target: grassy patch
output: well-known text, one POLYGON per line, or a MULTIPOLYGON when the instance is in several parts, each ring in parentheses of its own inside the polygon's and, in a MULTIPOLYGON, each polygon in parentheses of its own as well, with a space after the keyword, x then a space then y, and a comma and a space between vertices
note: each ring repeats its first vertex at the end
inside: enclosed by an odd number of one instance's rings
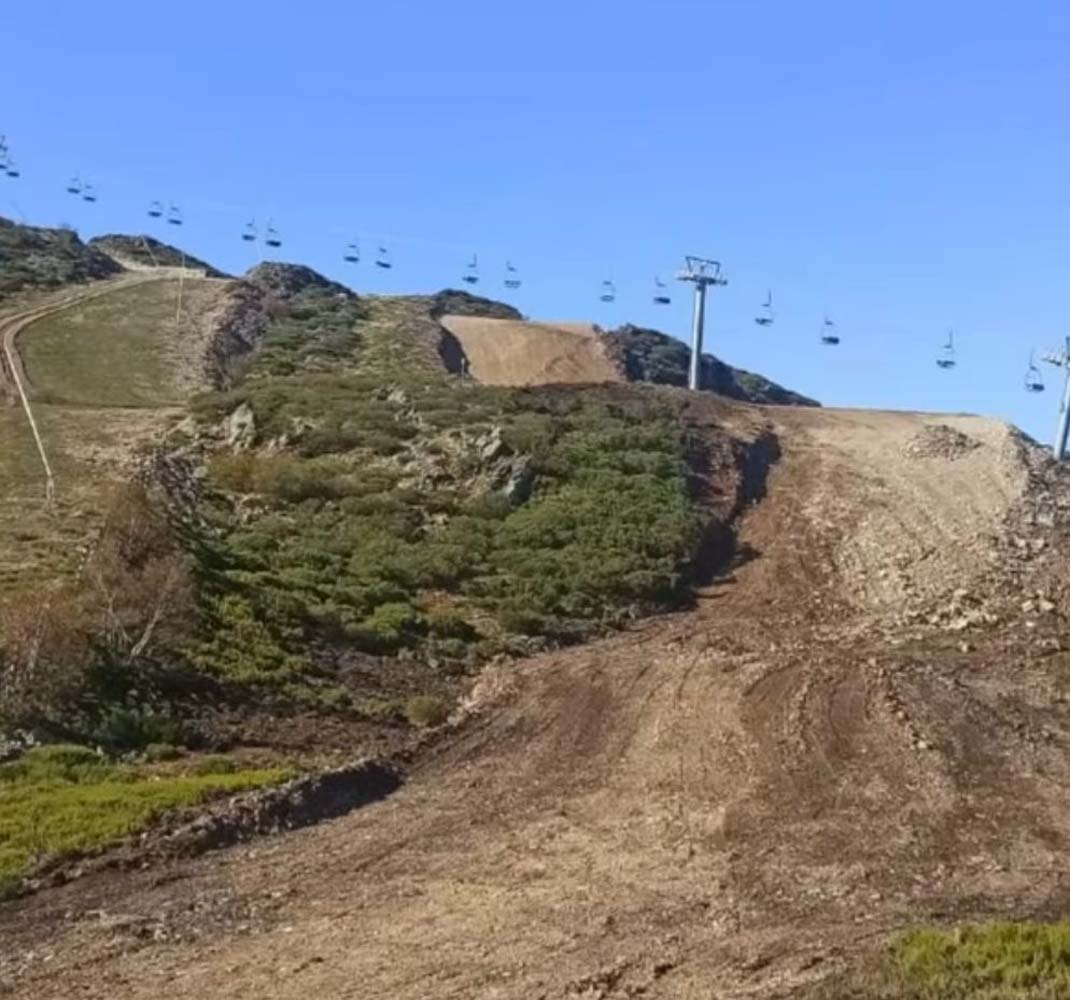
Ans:
POLYGON ((182 281, 183 321, 181 331, 176 327, 179 281, 163 279, 121 289, 62 310, 30 326, 19 338, 20 350, 35 396, 42 400, 85 406, 157 407, 182 403, 186 394, 176 377, 183 358, 180 336, 191 336, 190 317, 200 316, 210 307, 219 286, 211 282, 198 280, 182 281))
POLYGON ((907 932, 892 942, 881 958, 870 967, 851 976, 848 981, 824 986, 817 994, 824 1000, 1060 1000, 1070 996, 1070 923, 999 922, 951 929, 919 929, 907 932))
POLYGON ((0 880, 12 880, 34 863, 48 858, 101 849, 139 830, 165 811, 197 804, 214 795, 230 793, 280 782, 291 775, 282 769, 234 771, 218 766, 194 766, 189 773, 153 773, 150 769, 112 764, 84 748, 52 746, 33 750, 16 762, 0 765, 0 880))

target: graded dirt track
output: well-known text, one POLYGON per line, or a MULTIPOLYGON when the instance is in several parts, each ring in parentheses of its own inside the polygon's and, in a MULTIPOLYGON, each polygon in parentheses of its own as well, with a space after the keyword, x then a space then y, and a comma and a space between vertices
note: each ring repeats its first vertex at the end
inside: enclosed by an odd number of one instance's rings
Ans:
POLYGON ((593 326, 585 324, 554 324, 469 316, 447 315, 440 320, 443 326, 459 340, 468 359, 470 375, 477 380, 491 385, 522 386, 545 384, 623 382, 622 373, 607 355, 603 340, 593 326))
MULTIPOLYGON (((0 980, 16 998, 222 998, 726 998, 798 996, 900 927, 920 922, 1062 913, 1070 899, 1070 717, 1063 679, 1070 661, 1058 638, 1067 597, 1066 542, 1057 519, 1036 514, 1038 460, 1004 425, 977 418, 733 406, 708 398, 693 402, 694 419, 712 434, 776 433, 781 456, 739 527, 736 566, 705 589, 693 610, 647 622, 605 641, 491 669, 473 692, 470 715, 420 759, 394 796, 328 824, 146 871, 102 873, 0 907, 0 980), (1022 594, 1044 591, 1026 610, 1022 594)), ((710 490, 732 491, 734 469, 711 473, 710 490)), ((749 469, 750 490, 760 491, 760 463, 749 469)))

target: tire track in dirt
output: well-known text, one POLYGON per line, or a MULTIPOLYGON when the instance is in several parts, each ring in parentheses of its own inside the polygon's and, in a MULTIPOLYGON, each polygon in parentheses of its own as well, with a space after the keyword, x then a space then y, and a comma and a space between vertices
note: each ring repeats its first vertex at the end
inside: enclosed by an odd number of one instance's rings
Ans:
MULTIPOLYGON (((935 419, 921 415, 765 410, 759 422, 776 422, 783 453, 764 498, 740 521, 740 565, 708 588, 693 610, 584 647, 557 651, 514 666, 504 691, 418 765, 395 797, 328 824, 152 872, 89 878, 0 911, 0 932, 9 944, 0 969, 14 996, 302 998, 306 996, 560 998, 768 998, 798 994, 891 929, 939 914, 968 918, 1039 913, 1067 903, 1070 836, 1070 710, 1054 698, 1052 672, 1070 660, 1008 655, 1009 632, 977 628, 963 654, 961 635, 921 624, 904 633, 892 588, 875 585, 890 564, 927 599, 940 600, 953 589, 990 587, 987 539, 998 535, 1018 480, 994 423, 953 418, 980 443, 956 470, 906 456, 901 446, 935 419), (133 931, 101 919, 100 911, 137 916, 133 931), (957 517, 926 518, 932 503, 957 509, 957 517)), ((724 404, 710 403, 709 426, 724 420, 724 404)))

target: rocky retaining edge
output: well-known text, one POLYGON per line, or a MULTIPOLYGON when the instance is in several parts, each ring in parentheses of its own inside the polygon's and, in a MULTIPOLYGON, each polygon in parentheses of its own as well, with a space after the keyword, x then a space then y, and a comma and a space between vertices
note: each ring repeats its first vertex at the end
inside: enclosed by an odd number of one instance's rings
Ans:
POLYGON ((141 867, 154 861, 192 856, 240 843, 259 836, 293 830, 344 815, 352 810, 386 798, 401 786, 402 774, 394 765, 373 758, 314 774, 302 775, 278 786, 245 793, 177 814, 119 846, 97 856, 57 859, 28 876, 21 887, 25 893, 64 883, 96 870, 141 867))

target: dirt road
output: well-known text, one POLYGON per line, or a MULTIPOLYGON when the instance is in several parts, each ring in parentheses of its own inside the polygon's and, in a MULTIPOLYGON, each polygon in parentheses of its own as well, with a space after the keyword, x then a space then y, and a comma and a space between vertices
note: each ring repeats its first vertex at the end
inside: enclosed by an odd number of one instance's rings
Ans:
MULTIPOLYGON (((1070 716, 1064 682, 1070 662, 1058 636, 1067 598, 1065 526, 1037 479, 1036 461, 1011 431, 994 421, 904 414, 734 407, 709 399, 694 402, 697 421, 753 437, 767 423, 780 442, 781 458, 740 525, 737 567, 705 590, 693 610, 643 624, 623 635, 489 671, 473 694, 474 715, 421 761, 393 797, 329 824, 151 871, 95 875, 0 908, 0 978, 12 996, 31 998, 472 998, 727 998, 795 996, 901 926, 923 921, 1064 912, 1070 896, 1070 716)), ((725 469, 716 488, 732 489, 725 469)))

